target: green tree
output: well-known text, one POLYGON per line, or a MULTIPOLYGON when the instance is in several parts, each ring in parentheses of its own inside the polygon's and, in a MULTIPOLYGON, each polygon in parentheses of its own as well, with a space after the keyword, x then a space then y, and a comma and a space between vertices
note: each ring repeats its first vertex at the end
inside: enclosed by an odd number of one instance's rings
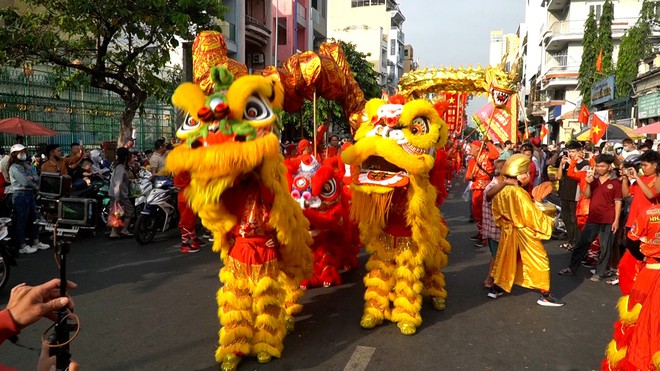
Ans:
POLYGON ((602 71, 595 76, 595 80, 598 80, 614 73, 613 60, 612 24, 614 17, 613 5, 611 0, 607 0, 603 5, 602 12, 598 25, 597 57, 602 50, 602 71))
POLYGON ((23 0, 21 10, 11 7, 0 9, 0 20, 4 25, 0 30, 0 64, 19 66, 26 63, 53 65, 58 70, 75 70, 74 76, 86 76, 91 86, 114 92, 123 100, 125 107, 121 120, 120 140, 131 133, 133 118, 149 96, 165 101, 169 99, 176 79, 162 72, 170 58, 170 50, 177 48, 181 40, 192 40, 199 30, 214 29, 217 19, 221 18, 225 9, 220 1, 214 0, 187 1, 183 0, 121 0, 96 2, 85 0, 23 0))
POLYGON ((582 42, 583 50, 579 71, 578 82, 580 89, 582 100, 586 105, 590 105, 591 89, 596 69, 595 65, 599 50, 597 50, 597 42, 598 34, 597 23, 594 11, 592 8, 584 25, 584 37, 582 42))
MULTIPOLYGON (((331 39, 331 42, 338 42, 342 48, 347 61, 353 74, 355 79, 363 92, 366 100, 381 96, 381 88, 378 84, 378 80, 380 76, 375 70, 373 66, 367 59, 370 55, 357 51, 355 44, 338 40, 331 39)), ((305 101, 300 111, 292 114, 282 113, 281 117, 284 127, 290 132, 285 134, 288 138, 293 139, 301 137, 312 137, 314 129, 313 120, 314 115, 313 102, 309 101, 305 101)), ((316 121, 318 126, 323 122, 330 121, 334 123, 333 133, 337 133, 341 132, 350 133, 350 128, 348 119, 344 114, 342 109, 337 102, 332 101, 322 98, 317 98, 316 121)))
POLYGON ((655 3, 650 1, 644 0, 637 23, 626 32, 622 38, 621 44, 619 48, 615 75, 616 87, 616 98, 629 96, 631 89, 631 84, 637 75, 638 68, 637 64, 639 60, 650 54, 651 50, 651 44, 649 39, 651 35, 651 21, 655 19, 655 3))

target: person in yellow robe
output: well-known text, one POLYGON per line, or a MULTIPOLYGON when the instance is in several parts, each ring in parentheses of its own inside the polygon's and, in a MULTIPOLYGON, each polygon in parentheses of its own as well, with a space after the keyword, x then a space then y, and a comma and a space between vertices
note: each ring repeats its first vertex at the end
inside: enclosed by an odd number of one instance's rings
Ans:
POLYGON ((496 294, 488 297, 495 298, 502 295, 504 291, 510 292, 513 284, 540 291, 541 295, 537 301, 538 305, 559 307, 565 304, 550 294, 550 276, 549 259, 546 251, 541 242, 550 238, 553 226, 553 219, 545 214, 534 204, 524 186, 534 179, 529 175, 530 158, 522 154, 511 155, 504 164, 502 170, 507 185, 493 198, 492 205, 493 216, 496 224, 501 228, 501 236, 492 272, 495 284, 491 290, 496 294))

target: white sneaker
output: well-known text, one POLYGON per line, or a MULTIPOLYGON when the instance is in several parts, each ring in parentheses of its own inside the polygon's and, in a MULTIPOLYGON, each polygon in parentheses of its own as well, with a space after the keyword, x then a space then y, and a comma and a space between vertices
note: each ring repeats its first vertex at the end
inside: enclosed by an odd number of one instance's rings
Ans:
POLYGON ((41 250, 46 250, 50 248, 51 246, 42 242, 38 242, 40 243, 34 244, 33 243, 32 248, 38 249, 41 250))
POLYGON ((19 253, 22 254, 31 254, 37 252, 38 249, 37 248, 27 245, 20 249, 19 248, 19 253))

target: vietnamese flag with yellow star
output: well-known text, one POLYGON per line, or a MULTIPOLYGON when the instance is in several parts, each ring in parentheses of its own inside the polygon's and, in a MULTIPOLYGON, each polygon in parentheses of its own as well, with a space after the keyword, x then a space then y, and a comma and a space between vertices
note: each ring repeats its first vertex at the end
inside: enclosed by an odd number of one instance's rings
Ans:
POLYGON ((591 124, 590 137, 591 142, 594 144, 598 143, 605 134, 607 130, 609 124, 607 122, 607 117, 608 111, 601 111, 605 113, 602 115, 598 112, 594 113, 591 124))
POLYGON ((585 104, 583 103, 580 110, 578 120, 578 122, 584 125, 587 125, 589 121, 590 112, 589 111, 585 104))

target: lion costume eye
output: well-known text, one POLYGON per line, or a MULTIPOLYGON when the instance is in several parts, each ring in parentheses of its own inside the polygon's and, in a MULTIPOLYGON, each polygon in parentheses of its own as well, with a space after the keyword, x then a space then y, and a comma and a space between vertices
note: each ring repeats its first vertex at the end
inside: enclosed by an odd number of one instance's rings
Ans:
POLYGON ((419 116, 412 120, 412 122, 410 126, 410 130, 413 135, 423 135, 429 132, 429 122, 428 118, 419 116))
POLYGON ((211 111, 215 111, 217 106, 226 102, 225 101, 222 97, 213 97, 209 102, 209 109, 210 107, 211 111))
POLYGON ((186 114, 182 125, 180 129, 178 130, 181 132, 187 132, 198 129, 200 125, 200 123, 193 117, 189 114, 186 114))
POLYGON ((251 121, 260 121, 268 119, 272 116, 272 112, 267 105, 260 97, 256 96, 250 96, 247 101, 244 112, 244 120, 251 121))
POLYGON ((336 193, 337 191, 337 187, 336 183, 334 179, 330 179, 325 183, 324 184, 321 191, 321 197, 324 198, 329 198, 333 197, 336 193))

